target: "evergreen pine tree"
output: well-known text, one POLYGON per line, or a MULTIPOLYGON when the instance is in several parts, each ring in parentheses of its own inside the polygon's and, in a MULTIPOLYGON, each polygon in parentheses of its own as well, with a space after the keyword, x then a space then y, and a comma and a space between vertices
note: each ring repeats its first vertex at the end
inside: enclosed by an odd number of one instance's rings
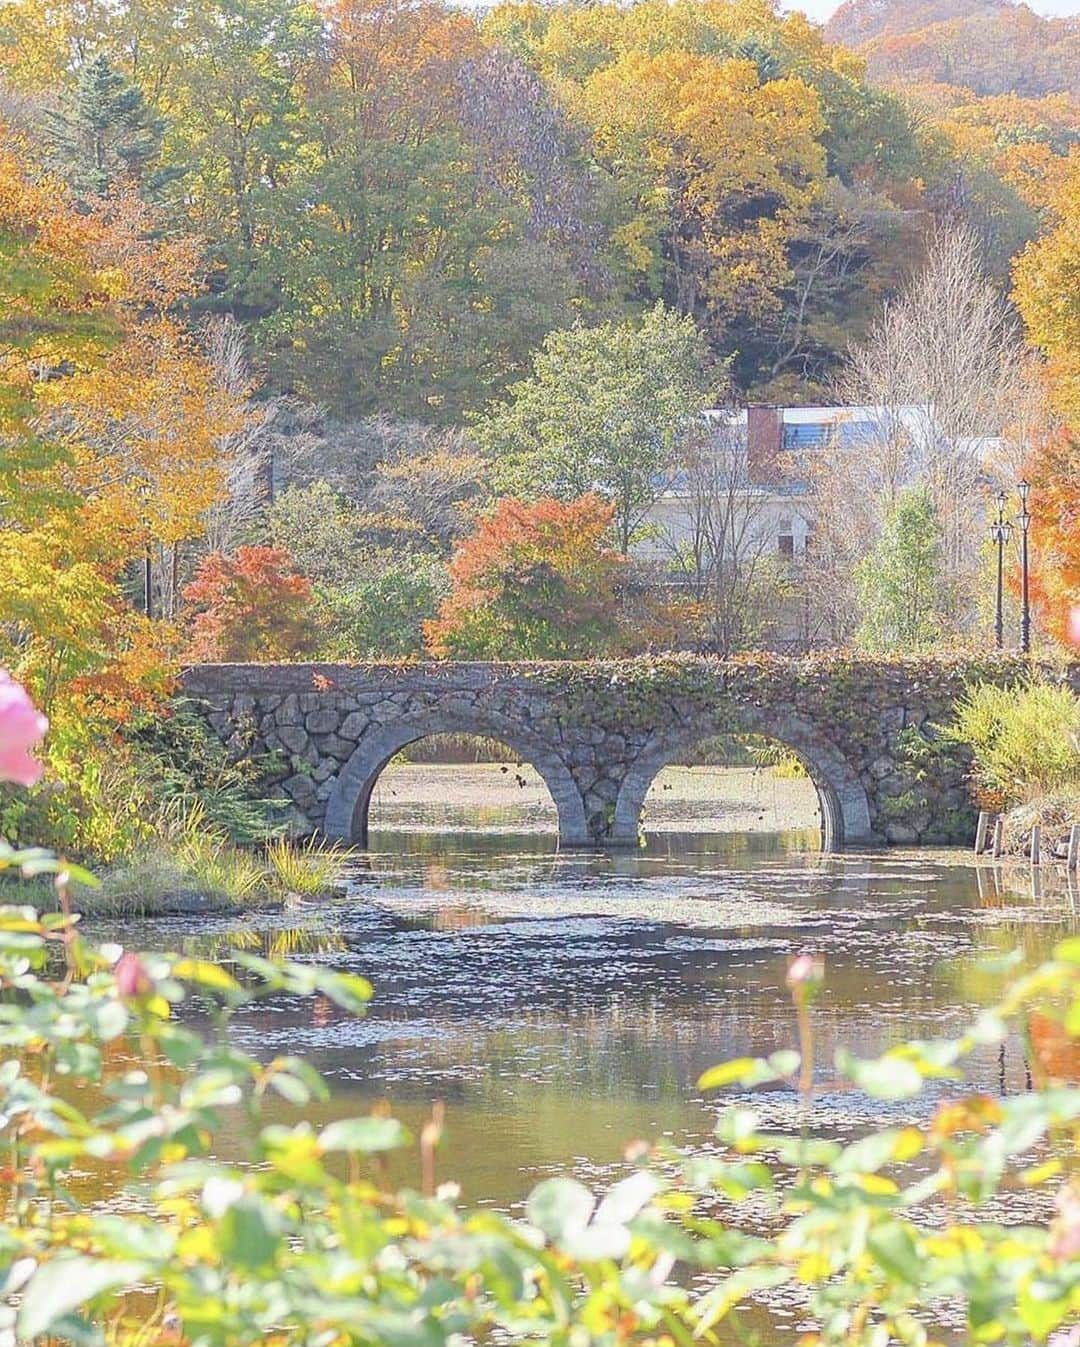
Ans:
POLYGON ((164 127, 163 119, 147 104, 141 90, 115 69, 104 54, 99 54, 82 66, 75 90, 56 108, 46 114, 45 134, 52 143, 51 159, 58 170, 81 195, 107 196, 124 182, 136 185, 142 192, 153 192, 163 182, 163 175, 151 170, 160 153, 164 127))

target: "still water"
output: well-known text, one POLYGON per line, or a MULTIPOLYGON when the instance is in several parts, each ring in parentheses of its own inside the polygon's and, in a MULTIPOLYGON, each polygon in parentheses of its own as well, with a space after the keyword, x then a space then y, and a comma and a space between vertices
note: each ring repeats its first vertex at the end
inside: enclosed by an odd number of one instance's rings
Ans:
MULTIPOLYGON (((383 1099, 416 1130, 436 1098, 445 1101, 447 1124, 439 1175, 460 1182, 465 1200, 514 1210, 539 1177, 568 1170, 600 1184, 618 1173, 625 1144, 636 1137, 706 1147, 721 1101, 702 1097, 694 1082, 705 1068, 728 1057, 768 1053, 793 1042, 794 1024, 783 980, 789 956, 805 949, 825 956, 827 976, 815 1013, 819 1061, 816 1124, 837 1136, 855 1136, 882 1119, 917 1115, 920 1103, 886 1115, 830 1081, 833 1050, 841 1044, 869 1056, 902 1039, 957 1031, 1003 984, 985 962, 1018 947, 1033 962, 1075 923, 1075 895, 1061 882, 1033 895, 1027 874, 981 868, 962 852, 890 852, 821 856, 813 830, 772 833, 659 833, 639 853, 615 855, 557 853, 552 837, 515 818, 455 819, 404 831, 401 818, 385 807, 369 853, 355 861, 346 895, 299 910, 254 918, 208 918, 196 934, 189 921, 124 927, 124 940, 220 956, 237 943, 361 972, 374 983, 376 996, 365 1019, 352 1020, 325 1002, 277 1001, 237 1020, 238 1042, 259 1055, 302 1052, 330 1079, 335 1097, 312 1113, 313 1123, 366 1110, 383 1099)), ((1014 1092, 1026 1086, 1021 1044, 1017 1040, 973 1060, 972 1079, 985 1090, 1014 1092)), ((775 1090, 757 1099, 769 1122, 789 1122, 795 1105, 789 1090, 775 1090)), ((394 1177, 414 1182, 413 1159, 403 1155, 394 1177)))

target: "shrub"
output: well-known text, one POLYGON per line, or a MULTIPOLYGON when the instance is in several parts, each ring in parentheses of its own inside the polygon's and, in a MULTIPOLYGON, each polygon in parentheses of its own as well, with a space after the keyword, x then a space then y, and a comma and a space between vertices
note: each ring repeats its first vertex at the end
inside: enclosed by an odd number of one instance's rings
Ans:
POLYGON ((310 652, 316 641, 310 580, 296 571, 291 557, 282 548, 244 545, 228 556, 215 552, 202 559, 192 580, 183 591, 191 627, 187 657, 195 661, 230 662, 289 660, 310 652))
POLYGON ((902 492, 884 522, 881 536, 873 551, 856 566, 855 579, 863 618, 855 636, 861 648, 872 652, 907 651, 933 648, 940 642, 947 595, 942 548, 942 530, 928 488, 916 485, 902 492))
POLYGON ((1007 689, 983 682, 968 690, 958 703, 955 716, 947 732, 951 738, 968 746, 974 755, 974 779, 984 794, 1009 805, 1080 783, 1080 752, 1076 740, 1080 729, 1080 699, 1068 687, 1033 678, 1017 686, 1007 689))
POLYGON ((140 790, 139 795, 151 794, 156 807, 178 808, 182 812, 196 807, 212 827, 224 832, 233 843, 250 844, 263 841, 281 831, 289 801, 284 797, 266 797, 260 774, 266 766, 243 759, 234 761, 223 743, 184 699, 178 699, 160 715, 137 717, 125 731, 125 739, 134 749, 137 778, 153 784, 152 791, 140 790))
POLYGON ((624 569, 623 559, 607 545, 613 508, 592 494, 566 504, 548 497, 531 504, 512 498, 503 499, 472 535, 459 545, 449 565, 452 588, 435 621, 424 624, 428 644, 435 655, 462 658, 559 658, 600 654, 610 647, 617 635, 616 582, 624 569))
POLYGON ((328 895, 341 882, 350 854, 346 849, 325 844, 316 837, 303 844, 295 844, 281 838, 271 842, 266 849, 266 858, 277 887, 286 893, 307 897, 316 897, 328 895))
POLYGON ((317 595, 326 617, 320 652, 327 659, 361 660, 406 658, 424 652, 424 622, 434 619, 448 586, 445 563, 435 555, 391 549, 370 549, 354 558, 354 569, 351 581, 332 587, 320 587, 317 595))

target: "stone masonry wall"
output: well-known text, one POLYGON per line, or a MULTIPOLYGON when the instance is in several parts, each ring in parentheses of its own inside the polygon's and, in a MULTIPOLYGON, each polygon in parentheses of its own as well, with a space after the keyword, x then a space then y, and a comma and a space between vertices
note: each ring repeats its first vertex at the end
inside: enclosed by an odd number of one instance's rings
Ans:
POLYGON ((444 732, 488 735, 502 740, 543 775, 557 806, 564 845, 634 845, 645 793, 659 769, 689 753, 700 739, 719 733, 761 733, 794 748, 806 764, 821 795, 825 845, 966 842, 975 827, 964 753, 937 736, 966 687, 974 680, 1015 681, 1027 667, 1012 656, 974 661, 921 659, 881 661, 835 655, 788 659, 760 655, 729 661, 683 656, 636 660, 538 664, 276 665, 204 665, 184 672, 184 691, 235 756, 257 759, 265 782, 291 799, 297 829, 364 841, 368 799, 379 772, 392 755, 417 738, 444 732))

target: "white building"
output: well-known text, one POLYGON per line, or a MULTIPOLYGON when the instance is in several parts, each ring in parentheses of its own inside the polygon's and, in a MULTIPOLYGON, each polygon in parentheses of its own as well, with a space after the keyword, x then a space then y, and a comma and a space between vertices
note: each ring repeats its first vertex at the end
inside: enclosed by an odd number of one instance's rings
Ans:
MULTIPOLYGON (((906 442, 914 463, 939 451, 946 440, 930 406, 783 407, 759 404, 738 410, 717 409, 706 413, 709 431, 690 467, 675 472, 647 517, 637 555, 669 570, 673 586, 700 584, 703 567, 735 576, 732 583, 739 584, 738 570, 750 573, 765 559, 788 568, 798 580, 813 540, 813 505, 811 487, 816 459, 827 449, 837 445, 857 451, 860 445, 906 442)), ((778 644, 814 643, 826 637, 815 631, 804 593, 774 625, 778 644)), ((985 437, 953 441, 951 449, 987 462, 1001 446, 1001 440, 985 437)))

